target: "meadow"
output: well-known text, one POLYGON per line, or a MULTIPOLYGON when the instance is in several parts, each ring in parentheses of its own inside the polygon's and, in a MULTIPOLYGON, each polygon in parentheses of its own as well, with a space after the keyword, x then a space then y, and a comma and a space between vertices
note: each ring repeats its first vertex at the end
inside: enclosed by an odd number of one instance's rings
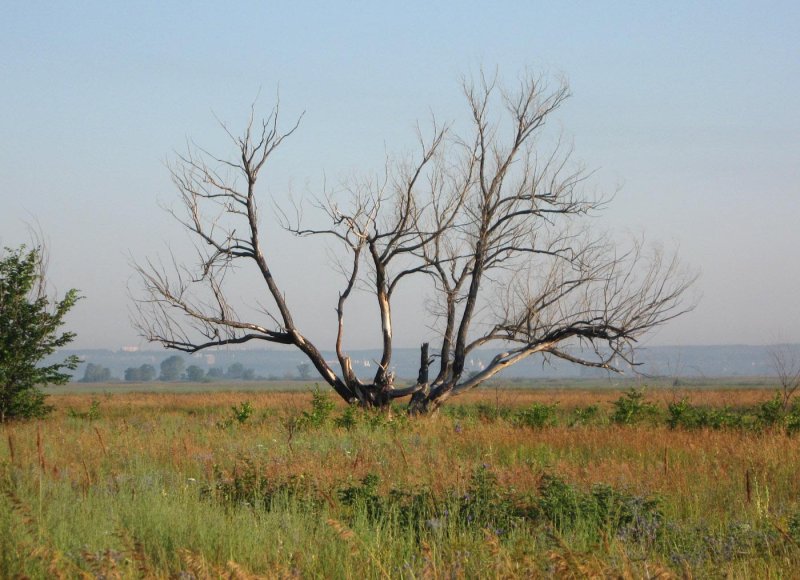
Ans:
POLYGON ((0 452, 0 577, 62 578, 438 578, 621 577, 626 578, 793 577, 800 565, 800 408, 782 406, 772 390, 747 385, 650 388, 574 388, 553 384, 536 390, 499 385, 465 394, 433 417, 408 419, 402 411, 376 415, 344 407, 323 391, 227 390, 225 385, 179 392, 175 387, 152 387, 146 392, 109 386, 95 393, 76 390, 50 396, 54 411, 46 420, 5 424, 0 452))

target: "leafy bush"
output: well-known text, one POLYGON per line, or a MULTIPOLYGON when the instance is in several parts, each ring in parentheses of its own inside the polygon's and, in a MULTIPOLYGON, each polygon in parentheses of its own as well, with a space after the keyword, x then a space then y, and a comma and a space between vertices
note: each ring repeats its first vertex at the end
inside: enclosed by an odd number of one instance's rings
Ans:
POLYGON ((517 508, 510 493, 499 486, 495 473, 490 470, 488 465, 484 464, 477 467, 473 473, 468 488, 468 492, 460 500, 460 506, 459 513, 464 523, 492 530, 499 535, 519 524, 522 514, 517 508))
POLYGON ((67 414, 70 417, 80 419, 85 419, 92 421, 99 419, 101 417, 100 408, 100 401, 93 399, 88 410, 85 412, 80 412, 73 409, 72 408, 68 409, 67 414))
POLYGON ((377 490, 380 479, 379 476, 373 473, 368 473, 361 481, 359 485, 351 486, 339 490, 338 494, 340 499, 344 505, 358 508, 364 510, 370 519, 378 519, 384 516, 386 511, 385 501, 378 494, 377 490))
POLYGON ((242 505, 262 508, 269 511, 273 506, 273 502, 290 498, 313 512, 318 511, 324 500, 316 496, 306 478, 293 476, 283 481, 277 482, 266 477, 264 472, 259 470, 249 458, 239 459, 230 472, 222 470, 218 465, 214 465, 213 479, 210 484, 200 489, 200 496, 227 506, 237 506, 242 505))
POLYGON ((622 490, 617 490, 605 484, 595 484, 589 492, 582 492, 556 476, 544 475, 539 486, 539 499, 538 506, 541 513, 559 531, 583 529, 592 535, 611 534, 624 535, 630 540, 653 542, 660 532, 663 516, 658 498, 634 495, 622 490))
POLYGON ((599 405, 589 405, 589 406, 581 408, 580 407, 573 410, 569 422, 570 427, 585 425, 598 421, 601 414, 599 405))
POLYGON ((529 407, 518 412, 514 417, 514 423, 520 426, 540 429, 548 426, 552 426, 556 424, 556 404, 549 405, 538 403, 534 403, 529 407))
POLYGON ((785 412, 782 398, 780 393, 776 393, 772 398, 758 405, 756 412, 757 419, 759 424, 764 427, 772 427, 778 425, 783 421, 785 412))
POLYGON ((644 388, 641 389, 631 388, 621 397, 613 403, 614 410, 611 416, 612 422, 622 425, 632 425, 637 424, 648 418, 651 419, 655 417, 658 412, 655 405, 644 400, 645 394, 644 388))
POLYGON ((246 423, 253 414, 254 413, 254 409, 248 401, 244 401, 237 406, 231 406, 231 414, 223 420, 217 423, 218 428, 227 428, 231 426, 235 423, 242 424, 246 423))
POLYGON ((334 420, 334 426, 341 428, 348 430, 351 430, 357 427, 361 421, 361 415, 362 411, 358 409, 355 405, 347 405, 341 415, 334 420))
POLYGON ((499 420, 513 420, 516 411, 510 407, 482 402, 475 404, 463 404, 447 406, 443 407, 440 411, 444 416, 459 420, 479 420, 484 423, 493 423, 499 420))
POLYGON ((800 404, 796 400, 785 417, 785 426, 787 434, 792 435, 800 431, 800 404))
POLYGON ((800 543, 800 511, 796 511, 789 517, 788 526, 788 531, 790 535, 796 542, 800 543))
POLYGON ((312 393, 311 410, 302 412, 300 419, 300 426, 317 428, 322 426, 329 422, 332 412, 335 407, 335 403, 331 400, 329 392, 320 390, 317 385, 312 393))
POLYGON ((727 407, 720 409, 698 407, 691 405, 686 397, 677 402, 670 403, 667 408, 668 414, 667 423, 671 429, 681 428, 688 429, 708 428, 715 429, 739 427, 743 425, 743 414, 735 412, 727 407))

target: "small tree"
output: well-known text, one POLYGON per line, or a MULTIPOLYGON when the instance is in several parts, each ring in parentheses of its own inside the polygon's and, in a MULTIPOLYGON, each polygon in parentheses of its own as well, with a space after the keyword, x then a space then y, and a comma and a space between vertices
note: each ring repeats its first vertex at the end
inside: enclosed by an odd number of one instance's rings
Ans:
POLYGON ((151 261, 139 268, 146 296, 140 301, 140 330, 148 340, 161 342, 165 347, 189 352, 255 340, 293 346, 304 354, 317 373, 345 400, 366 407, 386 407, 394 399, 410 396, 410 411, 431 412, 451 397, 480 385, 508 367, 533 355, 562 359, 581 365, 620 371, 633 361, 633 346, 645 333, 688 310, 682 298, 694 279, 682 272, 675 257, 645 250, 637 242, 623 249, 588 223, 609 199, 584 186, 591 174, 570 159, 571 149, 556 138, 551 148, 543 147, 542 128, 570 94, 567 86, 527 74, 507 90, 484 76, 463 85, 467 113, 463 125, 442 125, 434 121, 428 135, 419 130, 417 155, 387 162, 385 176, 346 183, 338 193, 325 192, 316 202, 328 224, 310 227, 284 214, 282 226, 299 237, 327 237, 343 274, 339 292, 331 298, 336 316, 335 365, 331 363, 295 321, 295 309, 271 267, 271 254, 259 220, 256 182, 274 151, 298 128, 299 120, 281 132, 277 106, 263 123, 255 122, 254 115, 239 137, 227 131, 235 147, 231 158, 216 157, 202 149, 192 149, 178 159, 171 172, 186 211, 176 218, 196 237, 199 262, 194 269, 180 265, 171 273, 151 261), (427 294, 430 311, 420 331, 435 330, 436 369, 430 373, 429 343, 423 342, 416 385, 396 387, 392 367, 396 291, 414 281, 427 294), (381 354, 374 376, 357 376, 345 346, 347 302, 355 289, 369 292, 374 305, 374 321, 381 334, 381 354), (224 289, 240 265, 249 264, 264 283, 263 315, 245 320, 224 289), (496 355, 473 376, 466 364, 476 349, 491 349, 496 355))
POLYGON ((176 355, 172 355, 160 363, 160 374, 159 379, 163 381, 175 381, 180 380, 185 367, 185 363, 182 357, 176 355))
POLYGON ((298 375, 301 380, 305 381, 311 379, 312 367, 309 363, 305 362, 297 365, 298 375))
POLYGON ((155 368, 152 365, 144 364, 138 367, 130 367, 125 370, 124 375, 125 381, 134 382, 145 382, 152 381, 156 376, 155 368))
POLYGON ((227 371, 225 375, 227 379, 234 379, 236 380, 241 379, 245 369, 243 364, 239 362, 235 362, 230 364, 227 371))
POLYGON ((92 363, 88 363, 84 371, 84 375, 80 380, 80 382, 87 383, 95 383, 108 382, 112 378, 110 369, 101 365, 92 363))
POLYGON ((186 370, 187 380, 193 382, 200 382, 204 380, 205 376, 205 371, 200 367, 196 365, 190 365, 186 370))
POLYGON ((770 347, 769 352, 773 368, 779 381, 782 408, 785 412, 789 407, 792 399, 800 387, 800 353, 797 349, 787 344, 781 344, 770 347))
POLYGON ((139 368, 140 380, 143 382, 148 382, 153 380, 157 377, 155 366, 148 364, 142 364, 139 368))
POLYGON ((71 356, 60 362, 38 366, 42 360, 73 340, 75 334, 70 332, 58 333, 65 316, 79 298, 76 290, 69 290, 62 300, 51 301, 47 298, 44 268, 43 251, 40 247, 29 251, 23 246, 15 250, 6 248, 4 255, 0 255, 0 423, 12 418, 31 418, 44 416, 51 408, 45 404, 46 395, 36 386, 51 384, 65 384, 71 377, 63 370, 74 370, 79 362, 77 357, 71 356))

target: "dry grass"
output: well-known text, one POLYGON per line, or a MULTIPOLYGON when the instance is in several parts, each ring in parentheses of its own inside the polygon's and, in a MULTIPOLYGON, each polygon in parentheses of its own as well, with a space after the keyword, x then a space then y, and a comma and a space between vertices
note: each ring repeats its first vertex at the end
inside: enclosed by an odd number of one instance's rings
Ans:
MULTIPOLYGON (((439 495, 465 490, 477 466, 488 464, 504 489, 535 490, 544 473, 554 473, 586 490, 599 482, 665 498, 666 517, 683 522, 724 522, 743 517, 769 517, 779 522, 800 496, 796 467, 800 462, 800 439, 780 433, 739 430, 671 431, 664 426, 560 426, 536 430, 516 427, 507 422, 458 421, 442 416, 404 422, 400 428, 346 430, 329 428, 291 434, 285 419, 309 407, 309 393, 219 392, 215 393, 136 393, 101 396, 66 394, 50 397, 57 411, 46 421, 6 425, 0 445, 0 465, 6 465, 34 489, 43 482, 71 489, 77 502, 96 493, 121 495, 135 473, 161 474, 165 491, 208 485, 219 478, 232 477, 247 462, 262 476, 275 481, 300 480, 321 494, 333 510, 339 508, 336 490, 345 482, 354 482, 371 473, 380 476, 380 490, 429 488, 439 495), (246 424, 220 429, 217 424, 242 400, 249 400, 257 412, 246 424), (86 411, 94 397, 100 401, 100 417, 93 421, 70 414, 70 410, 86 411)), ((454 403, 521 407, 535 403, 557 403, 563 410, 594 403, 609 408, 622 392, 613 390, 504 390, 471 392, 454 403)), ((716 406, 749 406, 766 400, 771 393, 756 389, 716 389, 712 390, 650 392, 652 401, 671 401, 687 396, 696 404, 716 406)), ((186 545, 174 561, 192 570, 237 577, 253 577, 225 554, 199 554, 186 545)), ((566 546, 550 552, 551 566, 567 575, 579 575, 580 570, 609 571, 609 559, 573 553, 566 546)), ((373 544, 366 544, 346 525, 333 518, 328 521, 348 551, 358 551, 377 576, 390 576, 373 544)), ((489 533, 483 540, 496 576, 526 575, 532 568, 512 559, 489 533)), ((289 577, 296 568, 287 561, 271 562, 289 577)), ((448 556, 426 561, 425 570, 442 566, 448 556)), ((669 572, 659 564, 657 577, 669 577, 669 572)), ((15 498, 12 504, 26 514, 23 502, 15 498)), ((64 547, 47 545, 51 556, 64 547)), ((251 559, 256 574, 259 559, 251 559)))
MULTIPOLYGON (((800 464, 800 447, 796 438, 755 434, 741 431, 671 431, 664 427, 595 426, 578 428, 558 427, 537 431, 516 428, 504 422, 464 426, 455 431, 452 422, 441 416, 417 421, 395 437, 340 437, 340 441, 321 444, 311 434, 287 448, 288 435, 281 418, 307 408, 311 397, 306 393, 222 393, 118 394, 100 399, 101 420, 65 425, 68 409, 87 410, 92 397, 84 395, 56 395, 50 399, 57 409, 54 417, 38 425, 23 424, 6 427, 6 439, 11 442, 19 464, 38 464, 44 457, 49 469, 83 481, 95 481, 101 464, 105 470, 120 472, 137 456, 145 455, 165 468, 205 476, 214 463, 232 469, 236 457, 255 457, 275 478, 304 473, 324 487, 342 479, 378 472, 387 486, 399 482, 446 488, 463 485, 475 464, 484 462, 498 467, 508 485, 531 487, 543 469, 553 469, 578 482, 606 481, 664 493, 684 493, 713 480, 717 489, 741 487, 746 470, 768 484, 794 464, 800 464), (218 421, 245 398, 263 415, 234 435, 216 427, 218 421), (37 437, 44 443, 36 448, 37 437)), ((620 395, 620 391, 555 391, 509 390, 497 392, 475 392, 456 399, 455 404, 496 404, 500 406, 523 406, 535 403, 557 403, 565 409, 593 404, 609 407, 620 395)), ((695 404, 743 406, 763 401, 770 395, 762 390, 704 390, 678 393, 651 393, 651 400, 673 400, 673 396, 688 396, 695 404)), ((790 494, 800 491, 800 480, 791 479, 780 486, 790 494)), ((12 449, 7 444, 1 453, 10 458, 12 449)))
MULTIPOLYGON (((167 392, 114 392, 113 387, 109 387, 104 394, 53 393, 49 400, 58 410, 86 407, 92 399, 100 400, 107 410, 122 409, 157 409, 161 411, 197 410, 207 408, 227 407, 248 399, 257 408, 268 409, 305 408, 311 400, 310 390, 302 391, 278 391, 268 390, 205 392, 181 392, 174 390, 167 392)), ((525 406, 535 403, 558 404, 566 409, 593 404, 609 405, 620 396, 626 389, 608 388, 599 389, 591 388, 516 388, 502 385, 495 388, 490 387, 471 391, 451 400, 448 405, 483 404, 514 407, 525 406)), ((668 403, 687 396, 694 404, 721 407, 751 406, 769 398, 774 391, 769 389, 736 387, 724 388, 701 388, 670 387, 645 390, 649 398, 656 402, 668 403)), ((337 398, 336 403, 340 408, 345 404, 337 398)))

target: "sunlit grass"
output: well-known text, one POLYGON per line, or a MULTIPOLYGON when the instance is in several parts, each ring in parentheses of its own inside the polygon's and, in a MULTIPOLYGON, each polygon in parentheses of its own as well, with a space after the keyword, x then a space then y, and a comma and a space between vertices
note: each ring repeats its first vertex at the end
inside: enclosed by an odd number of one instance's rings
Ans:
MULTIPOLYGON (((729 569, 734 576, 787 575, 800 561, 795 538, 788 531, 800 509, 800 439, 777 429, 670 430, 661 420, 632 426, 614 425, 608 420, 619 390, 482 391, 458 399, 463 410, 411 421, 397 411, 390 417, 361 417, 348 429, 327 421, 320 427, 297 426, 296 419, 311 407, 311 393, 251 392, 68 394, 51 397, 56 412, 45 421, 5 425, 0 460, 4 496, 0 500, 0 576, 52 577, 55 569, 65 575, 114 570, 124 577, 170 577, 185 571, 215 577, 237 566, 250 575, 318 577, 420 577, 433 574, 471 577, 553 575, 586 572, 644 575, 658 569, 681 575, 688 569, 699 577, 729 569), (657 497, 665 526, 655 545, 627 541, 625 534, 602 537, 582 524, 560 531, 535 511, 543 478, 553 475, 585 494, 601 482, 636 497, 657 497), (497 531, 441 515, 458 510, 482 469, 496 477, 498 498, 530 511, 514 529, 497 531), (432 494, 433 502, 412 532, 402 521, 402 506, 387 499, 395 492, 432 494), (539 428, 522 427, 501 409, 521 409, 534 403, 555 405, 556 424, 539 428), (358 485, 374 477, 383 515, 376 521, 365 506, 345 504, 341 490, 358 485), (268 501, 226 501, 223 489, 249 489, 251 476, 278 490, 268 501), (600 414, 586 424, 570 425, 574 409, 597 404, 600 414), (243 422, 233 419, 233 407, 248 400, 255 412, 243 422), (88 416, 94 399, 96 416, 88 416), (486 410, 496 405, 496 417, 486 410)), ((660 407, 686 395, 696 404, 745 408, 769 399, 770 391, 718 389, 680 392, 652 391, 647 396, 660 407)), ((345 408, 337 403, 331 418, 341 416, 345 408)))

